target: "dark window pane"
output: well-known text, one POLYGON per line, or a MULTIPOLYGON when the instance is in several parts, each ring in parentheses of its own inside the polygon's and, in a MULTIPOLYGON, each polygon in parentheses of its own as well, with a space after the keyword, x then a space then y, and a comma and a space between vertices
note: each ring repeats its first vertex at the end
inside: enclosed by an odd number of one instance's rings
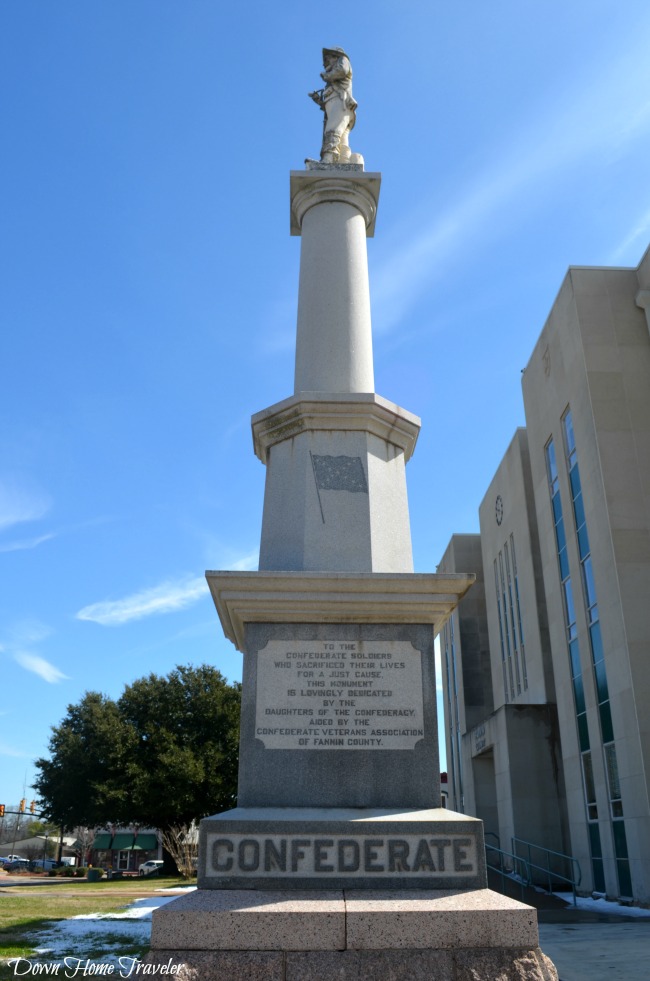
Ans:
POLYGON ((577 639, 573 639, 569 644, 569 649, 571 664, 572 676, 575 677, 581 675, 581 668, 579 654, 579 648, 577 639))
POLYGON ((578 466, 576 464, 570 472, 570 482, 572 493, 574 500, 581 492, 581 485, 578 466))
POLYGON ((594 803, 596 799, 591 752, 584 752, 582 755, 582 760, 585 792, 587 803, 594 803))
POLYGON ((599 829, 598 824, 588 824, 592 859, 593 858, 602 858, 602 854, 599 829))
POLYGON ((633 898, 629 861, 619 860, 617 863, 617 867, 620 893, 622 897, 633 898))
POLYGON ((608 687, 606 675, 605 664, 602 660, 595 663, 595 670, 597 691, 597 695, 599 704, 609 700, 608 687))
POLYGON ((554 523, 555 525, 562 517, 562 512, 561 499, 559 493, 556 493, 552 499, 552 507, 553 511, 554 523))
POLYGON ((583 713, 577 716, 580 751, 584 751, 590 748, 589 738, 586 713, 583 713))
POLYGON ((615 848, 615 852, 617 859, 628 859, 628 852, 626 839, 625 826, 623 821, 613 821, 612 824, 615 848))
POLYGON ((584 713, 586 709, 582 676, 579 675, 573 679, 576 712, 579 714, 584 713))
MULTIPOLYGON (((602 642, 600 623, 595 623, 591 626, 590 630, 593 658, 595 663, 604 658, 604 652, 602 642)), ((603 666, 603 676, 604 674, 604 664, 603 666)), ((602 699, 598 698, 600 702, 602 699)))
POLYGON ((556 539, 558 551, 560 551, 565 548, 566 544, 566 537, 564 527, 563 519, 561 514, 558 521, 556 524, 556 539))
POLYGON ((590 608, 594 606, 597 601, 595 583, 593 573, 591 557, 588 557, 583 563, 583 579, 585 591, 586 603, 587 607, 590 608))
POLYGON ((568 579, 563 583, 566 608, 567 622, 569 625, 576 621, 571 580, 568 579))
POLYGON ((582 493, 578 493, 573 502, 574 506, 575 523, 577 528, 580 528, 586 522, 584 510, 582 493))
POLYGON ((559 553, 560 577, 562 581, 566 580, 569 576, 569 570, 568 557, 566 548, 562 548, 562 549, 559 553))
POLYGON ((551 485, 557 476, 557 470, 555 452, 554 443, 551 438, 546 448, 546 455, 549 478, 551 485))
POLYGON ((621 800, 620 782, 618 770, 616 747, 614 743, 609 743, 604 747, 605 753, 605 758, 608 781, 610 801, 621 800))
POLYGON ((583 559, 588 555, 590 551, 589 540, 586 526, 584 523, 581 528, 578 529, 578 543, 580 558, 583 559))
POLYGON ((599 707, 603 742, 613 742, 614 740, 613 727, 610 708, 610 701, 602 703, 599 707))

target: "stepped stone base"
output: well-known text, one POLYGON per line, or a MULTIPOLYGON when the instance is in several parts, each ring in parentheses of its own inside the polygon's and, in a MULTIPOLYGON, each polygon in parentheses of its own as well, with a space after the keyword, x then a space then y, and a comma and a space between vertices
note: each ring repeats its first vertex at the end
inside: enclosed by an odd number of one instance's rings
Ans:
POLYGON ((154 911, 151 950, 146 962, 166 968, 183 981, 310 981, 484 981, 558 981, 553 964, 539 951, 536 913, 532 908, 486 889, 468 891, 432 890, 378 892, 366 890, 326 891, 199 890, 154 911))
POLYGON ((212 952, 184 951, 151 953, 146 959, 147 963, 172 970, 179 981, 300 981, 415 981, 530 981, 558 981, 558 975, 550 960, 538 948, 522 950, 479 948, 456 951, 425 950, 399 951, 394 950, 374 951, 262 952, 252 951, 224 951, 212 952))

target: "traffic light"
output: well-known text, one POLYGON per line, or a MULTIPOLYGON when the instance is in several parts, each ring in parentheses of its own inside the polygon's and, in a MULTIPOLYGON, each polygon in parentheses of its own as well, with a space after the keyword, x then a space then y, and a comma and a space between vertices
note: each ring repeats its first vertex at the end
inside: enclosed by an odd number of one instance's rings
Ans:
POLYGON ((26 800, 24 797, 20 802, 19 806, 19 810, 20 814, 25 812, 26 804, 26 800))
POLYGON ((30 804, 30 812, 32 815, 35 814, 36 808, 36 803, 33 799, 30 804))
POLYGON ((5 814, 5 806, 4 804, 0 804, 0 818, 4 818, 5 814))

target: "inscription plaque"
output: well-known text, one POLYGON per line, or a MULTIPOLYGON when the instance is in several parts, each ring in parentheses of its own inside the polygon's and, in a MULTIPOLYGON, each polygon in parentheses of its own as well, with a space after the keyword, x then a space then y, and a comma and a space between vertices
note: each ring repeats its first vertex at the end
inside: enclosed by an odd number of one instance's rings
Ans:
POLYGON ((307 877, 356 877, 362 875, 403 878, 405 885, 407 877, 435 877, 439 886, 446 880, 473 879, 477 874, 477 841, 475 835, 446 834, 444 830, 438 834, 410 833, 390 835, 380 834, 361 836, 325 833, 293 835, 248 833, 210 833, 207 840, 207 875, 217 875, 300 878, 307 877))
POLYGON ((272 639, 258 652, 255 736, 267 749, 349 750, 360 749, 411 750, 424 735, 423 690, 421 654, 409 641, 303 641, 291 641, 272 639))

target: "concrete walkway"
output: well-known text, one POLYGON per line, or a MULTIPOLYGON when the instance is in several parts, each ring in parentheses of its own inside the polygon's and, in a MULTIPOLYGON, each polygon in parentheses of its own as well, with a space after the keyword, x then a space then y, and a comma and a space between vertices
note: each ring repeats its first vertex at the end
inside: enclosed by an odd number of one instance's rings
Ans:
POLYGON ((593 916, 591 921, 584 918, 574 920, 569 916, 548 916, 553 922, 543 922, 548 918, 541 912, 539 918, 540 947, 556 966, 560 981, 648 981, 650 977, 650 919, 626 919, 593 916))

